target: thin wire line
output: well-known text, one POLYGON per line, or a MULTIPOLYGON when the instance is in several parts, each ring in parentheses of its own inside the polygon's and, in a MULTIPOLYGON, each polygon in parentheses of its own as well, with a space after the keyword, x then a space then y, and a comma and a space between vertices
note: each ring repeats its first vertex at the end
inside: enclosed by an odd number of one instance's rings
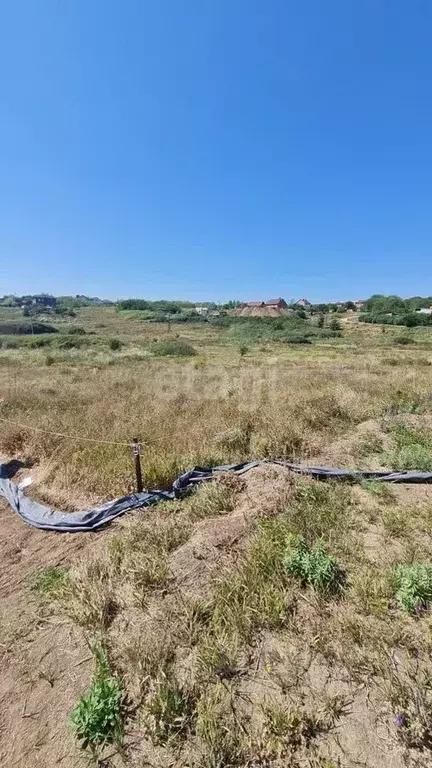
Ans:
POLYGON ((43 433, 49 435, 64 438, 66 439, 83 441, 95 443, 130 447, 134 444, 131 443, 110 441, 106 440, 100 440, 92 438, 73 435, 69 435, 46 430, 38 427, 23 424, 0 417, 1 422, 13 425, 23 429, 31 430, 43 433))

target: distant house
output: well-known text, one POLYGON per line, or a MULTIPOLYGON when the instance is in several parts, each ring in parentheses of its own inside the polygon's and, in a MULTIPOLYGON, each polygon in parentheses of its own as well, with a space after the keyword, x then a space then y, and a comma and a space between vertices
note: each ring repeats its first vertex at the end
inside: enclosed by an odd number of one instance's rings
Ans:
POLYGON ((423 314, 427 314, 431 315, 432 313, 432 306, 428 307, 430 308, 421 308, 416 311, 423 314))
POLYGON ((30 295, 21 297, 22 307, 30 305, 40 307, 56 307, 56 298, 49 295, 41 294, 39 295, 30 295))
POLYGON ((303 307, 303 308, 312 306, 311 305, 311 302, 305 298, 302 298, 295 302, 296 306, 303 307))
POLYGON ((287 309, 288 307, 287 303, 286 302, 283 298, 278 298, 276 299, 272 299, 266 302, 266 306, 268 307, 280 309, 287 309))
POLYGON ((253 301, 247 303, 247 307, 264 307, 265 305, 266 304, 262 301, 253 301))
POLYGON ((209 308, 206 306, 198 306, 194 308, 194 310, 195 312, 200 315, 205 315, 209 313, 209 308))
POLYGON ((366 301, 364 300, 356 300, 354 303, 357 310, 361 310, 365 307, 366 301))

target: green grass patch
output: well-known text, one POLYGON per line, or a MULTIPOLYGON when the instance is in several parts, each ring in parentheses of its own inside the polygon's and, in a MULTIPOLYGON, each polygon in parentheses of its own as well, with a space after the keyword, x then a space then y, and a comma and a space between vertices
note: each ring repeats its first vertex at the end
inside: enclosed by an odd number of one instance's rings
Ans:
POLYGON ((201 484, 192 494, 184 500, 183 505, 184 510, 192 519, 197 520, 202 519, 224 513, 229 513, 234 509, 239 488, 234 481, 231 485, 227 479, 226 483, 222 477, 210 482, 201 484))
POLYGON ((392 428, 391 432, 396 444, 395 449, 391 452, 383 454, 385 462, 397 470, 405 470, 432 471, 432 434, 430 430, 415 428, 403 425, 392 428))
POLYGON ((394 500, 394 493, 392 489, 388 484, 372 479, 366 479, 361 482, 361 486, 363 490, 376 497, 379 501, 386 502, 390 502, 394 500))

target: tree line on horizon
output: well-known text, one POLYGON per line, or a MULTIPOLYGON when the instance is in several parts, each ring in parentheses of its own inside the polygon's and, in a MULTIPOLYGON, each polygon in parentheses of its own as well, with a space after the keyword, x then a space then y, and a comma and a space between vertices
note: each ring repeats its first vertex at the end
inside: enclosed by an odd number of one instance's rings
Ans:
MULTIPOLYGON (((206 307, 210 310, 225 312, 245 305, 244 301, 232 300, 224 303, 183 301, 179 300, 150 300, 138 298, 121 299, 116 302, 82 295, 56 297, 46 293, 21 295, 7 295, 0 298, 0 306, 21 308, 24 316, 35 316, 39 314, 48 314, 73 317, 76 309, 88 306, 115 306, 117 311, 141 311, 143 319, 166 320, 169 316, 174 321, 196 321, 201 318, 196 309, 200 307, 206 307)), ((418 311, 432 306, 432 296, 416 296, 405 299, 397 295, 374 294, 366 300, 360 310, 359 319, 363 322, 402 325, 409 327, 417 325, 432 325, 432 316, 418 311)), ((337 303, 333 302, 312 304, 306 309, 309 315, 323 315, 329 313, 342 313, 350 310, 357 311, 357 305, 351 301, 337 303)), ((296 303, 292 302, 289 307, 307 317, 303 308, 299 309, 296 303)))

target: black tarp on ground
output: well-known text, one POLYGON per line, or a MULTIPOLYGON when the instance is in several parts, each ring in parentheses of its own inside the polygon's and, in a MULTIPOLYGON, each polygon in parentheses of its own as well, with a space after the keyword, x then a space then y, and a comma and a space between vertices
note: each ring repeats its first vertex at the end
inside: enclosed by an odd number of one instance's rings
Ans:
POLYGON ((292 464, 281 460, 268 459, 233 465, 218 466, 213 469, 197 467, 181 475, 174 482, 170 491, 157 490, 128 495, 108 502, 99 507, 72 513, 64 513, 43 505, 30 499, 17 484, 13 483, 9 478, 23 465, 16 461, 0 465, 0 494, 24 521, 37 528, 62 532, 71 532, 95 530, 130 510, 149 506, 161 500, 172 500, 180 497, 195 485, 210 480, 219 473, 229 471, 242 474, 255 467, 266 464, 276 464, 296 473, 311 477, 317 480, 327 480, 356 481, 364 479, 373 479, 380 482, 401 483, 432 483, 432 473, 414 472, 401 472, 393 473, 374 471, 348 470, 292 464))

